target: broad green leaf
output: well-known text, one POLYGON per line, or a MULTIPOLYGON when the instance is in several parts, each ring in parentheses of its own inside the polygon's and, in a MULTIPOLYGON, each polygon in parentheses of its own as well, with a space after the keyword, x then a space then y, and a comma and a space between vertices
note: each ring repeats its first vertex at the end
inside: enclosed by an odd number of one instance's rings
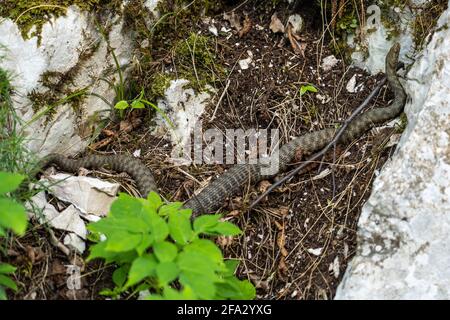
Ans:
POLYGON ((148 254, 137 258, 133 262, 130 269, 127 282, 125 288, 136 284, 147 277, 154 275, 156 266, 157 266, 157 261, 153 255, 148 254))
MULTIPOLYGON (((206 263, 209 261, 214 264, 218 265, 222 263, 223 259, 222 253, 215 243, 210 240, 206 239, 197 239, 188 245, 184 247, 183 251, 187 253, 193 253, 203 255, 202 260, 206 263)), ((215 270, 219 270, 218 266, 215 270)))
POLYGON ((123 110, 128 108, 129 106, 128 102, 124 100, 120 100, 122 101, 118 101, 115 105, 114 108, 119 110, 123 110))
POLYGON ((160 216, 166 216, 170 214, 170 213, 174 213, 178 211, 182 206, 182 203, 180 202, 174 202, 162 206, 159 210, 158 212, 160 216))
POLYGON ((177 278, 179 274, 179 270, 177 264, 173 262, 162 262, 156 266, 156 274, 161 284, 167 284, 173 281, 177 278))
POLYGON ((300 90, 300 94, 301 96, 305 94, 307 92, 318 92, 317 88, 315 86, 308 84, 310 85, 307 85, 301 86, 300 90))
POLYGON ((117 287, 121 287, 124 285, 127 278, 128 273, 129 269, 129 265, 123 265, 114 271, 112 277, 114 283, 117 287))
POLYGON ((7 300, 7 296, 5 291, 3 287, 0 286, 0 300, 7 300))
POLYGON ((131 105, 132 108, 135 109, 141 109, 145 108, 145 106, 142 102, 138 100, 134 100, 131 105))
POLYGON ((169 233, 169 227, 165 220, 158 215, 154 213, 150 213, 149 216, 150 217, 151 231, 153 238, 155 242, 159 242, 163 241, 168 237, 169 233))
POLYGON ((228 236, 233 236, 241 234, 243 232, 237 226, 229 222, 225 221, 224 222, 220 222, 215 226, 210 229, 210 232, 213 232, 221 235, 228 236))
POLYGON ((116 217, 114 218, 123 217, 131 217, 129 216, 137 217, 141 216, 142 207, 142 203, 138 199, 131 196, 125 193, 119 193, 119 197, 111 205, 109 217, 116 217))
POLYGON ((153 236, 150 234, 143 234, 142 237, 141 243, 135 248, 139 256, 140 256, 152 245, 153 241, 153 236))
POLYGON ((172 261, 176 258, 177 254, 177 246, 172 243, 165 241, 161 242, 159 242, 154 244, 153 248, 155 256, 157 257, 160 262, 168 262, 172 261))
POLYGON ((210 229, 218 224, 221 217, 221 215, 202 215, 194 220, 193 225, 194 230, 198 233, 202 233, 210 231, 210 229))
POLYGON ((168 300, 193 300, 197 298, 194 293, 192 289, 188 286, 184 287, 181 291, 178 291, 174 289, 169 286, 165 286, 164 289, 163 294, 165 299, 168 300))
POLYGON ((157 193, 152 191, 148 194, 147 198, 150 209, 151 208, 155 210, 155 213, 163 204, 163 202, 160 197, 157 193))
POLYGON ((253 299, 256 295, 256 291, 254 286, 247 280, 242 281, 234 277, 230 277, 226 282, 222 283, 217 283, 216 285, 218 298, 219 297, 222 299, 247 300, 253 299))
POLYGON ((193 237, 194 235, 191 225, 190 219, 185 215, 180 214, 176 211, 169 212, 169 218, 168 222, 170 235, 175 242, 181 245, 187 244, 193 237))
POLYGON ((86 261, 90 261, 96 258, 101 258, 105 259, 105 262, 108 263, 115 262, 120 264, 127 263, 131 263, 137 256, 136 251, 132 250, 125 252, 121 252, 119 253, 106 250, 107 241, 103 241, 90 247, 90 254, 86 261))
POLYGON ((214 298, 216 293, 216 287, 214 282, 210 281, 202 275, 198 274, 190 273, 181 273, 179 279, 180 283, 184 286, 189 286, 193 291, 195 295, 202 299, 210 300, 214 298))
POLYGON ((204 281, 213 282, 221 280, 215 271, 219 268, 217 264, 210 258, 206 256, 202 253, 194 251, 182 251, 178 256, 176 262, 180 270, 185 274, 197 274, 202 277, 204 281))
POLYGON ((6 236, 6 230, 4 229, 0 226, 0 237, 2 237, 6 236))
POLYGON ((0 286, 3 286, 11 289, 15 291, 17 291, 17 286, 15 282, 10 278, 4 275, 0 274, 0 286))
POLYGON ((118 232, 125 233, 145 233, 150 232, 151 228, 142 217, 139 218, 130 216, 129 218, 123 217, 118 218, 112 217, 106 217, 96 222, 88 224, 88 230, 104 234, 108 237, 118 232))
POLYGON ((20 184, 23 180, 25 176, 19 174, 4 172, 0 172, 0 194, 6 194, 4 193, 10 192, 18 188, 20 184))
POLYGON ((233 276, 239 264, 239 260, 229 259, 231 260, 228 260, 224 261, 226 268, 226 272, 223 274, 226 276, 233 276))
POLYGON ((5 198, 0 198, 0 226, 10 229, 19 235, 23 235, 25 233, 27 225, 27 216, 25 210, 23 206, 9 199, 5 198))
POLYGON ((16 269, 17 268, 9 264, 4 263, 0 263, 0 274, 10 274, 15 272, 16 269))
POLYGON ((107 243, 105 249, 109 251, 118 252, 124 252, 135 249, 142 241, 142 235, 138 234, 134 234, 127 232, 117 231, 119 232, 112 233, 106 241, 107 243))

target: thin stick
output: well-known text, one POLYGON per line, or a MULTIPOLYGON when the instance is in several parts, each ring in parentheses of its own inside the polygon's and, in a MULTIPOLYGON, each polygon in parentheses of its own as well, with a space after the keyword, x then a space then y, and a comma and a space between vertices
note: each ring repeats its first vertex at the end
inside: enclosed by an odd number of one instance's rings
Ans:
POLYGON ((228 79, 225 87, 216 105, 215 109, 211 118, 209 121, 210 122, 212 122, 215 118, 215 116, 219 106, 221 103, 227 91, 231 81, 229 80, 228 79))
POLYGON ((335 135, 328 145, 320 151, 315 154, 281 179, 273 184, 261 195, 250 205, 249 210, 251 209, 263 199, 272 191, 279 186, 291 178, 304 168, 310 163, 323 156, 331 147, 336 145, 337 142, 353 119, 364 109, 379 91, 386 82, 387 80, 385 76, 375 88, 363 102, 345 121, 342 126, 335 135))

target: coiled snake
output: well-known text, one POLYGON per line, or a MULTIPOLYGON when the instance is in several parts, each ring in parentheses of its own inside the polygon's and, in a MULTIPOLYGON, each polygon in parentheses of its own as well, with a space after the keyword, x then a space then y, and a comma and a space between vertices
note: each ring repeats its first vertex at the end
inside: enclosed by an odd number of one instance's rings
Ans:
MULTIPOLYGON (((245 184, 252 183, 269 178, 286 169, 287 165, 294 159, 297 150, 301 149, 303 153, 312 153, 325 147, 333 138, 338 129, 328 128, 303 135, 282 146, 277 154, 279 163, 278 171, 274 174, 263 174, 265 164, 241 164, 235 165, 207 186, 197 195, 193 197, 185 203, 183 207, 192 209, 194 215, 213 212, 223 204, 224 199, 237 194, 245 184)), ((61 169, 68 172, 77 172, 81 167, 95 169, 105 167, 120 172, 126 172, 135 180, 141 195, 146 195, 151 191, 156 191, 157 187, 150 169, 137 159, 133 157, 124 155, 91 155, 78 159, 70 159, 60 154, 51 154, 43 158, 40 167, 45 167, 51 164, 55 164, 61 169)), ((356 138, 377 124, 382 123, 399 115, 402 111, 406 101, 406 94, 396 74, 400 46, 397 42, 391 48, 386 57, 386 74, 388 82, 395 95, 395 99, 389 106, 370 110, 357 117, 352 121, 339 139, 339 143, 346 143, 356 138)))

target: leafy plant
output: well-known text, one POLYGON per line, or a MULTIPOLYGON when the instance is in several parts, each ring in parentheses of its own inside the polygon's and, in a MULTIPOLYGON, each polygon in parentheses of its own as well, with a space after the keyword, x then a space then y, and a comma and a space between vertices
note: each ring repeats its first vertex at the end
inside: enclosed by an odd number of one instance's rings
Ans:
POLYGON ((305 85, 302 85, 300 88, 300 96, 302 96, 306 93, 308 92, 312 92, 314 93, 318 92, 317 88, 313 85, 309 84, 305 85))
POLYGON ((224 261, 221 251, 209 237, 218 235, 233 236, 240 234, 240 229, 231 223, 220 221, 221 215, 203 215, 191 221, 191 209, 182 209, 182 204, 178 202, 165 204, 156 193, 151 192, 146 199, 132 197, 122 193, 112 205, 109 215, 105 218, 89 225, 88 229, 96 235, 103 234, 107 239, 92 246, 88 260, 101 257, 107 263, 114 263, 118 266, 112 277, 116 288, 103 290, 101 294, 117 298, 129 291, 131 295, 146 290, 150 293, 146 299, 252 299, 255 295, 255 289, 248 280, 241 281, 233 275, 239 261, 233 260, 224 261))
POLYGON ((129 108, 134 109, 141 109, 145 108, 146 105, 149 106, 154 109, 163 117, 173 130, 173 128, 175 128, 174 124, 172 122, 164 112, 154 104, 143 98, 144 94, 144 91, 142 90, 139 96, 134 99, 130 101, 125 100, 121 100, 116 103, 114 107, 115 109, 119 110, 120 114, 120 115, 123 119, 123 111, 129 108))
MULTIPOLYGON (((4 172, 0 172, 0 237, 6 236, 8 228, 18 235, 22 235, 25 233, 27 225, 27 218, 24 207, 20 204, 8 197, 8 193, 12 192, 18 188, 24 178, 22 175, 4 172)), ((5 263, 0 263, 0 300, 6 300, 7 296, 6 295, 5 288, 9 288, 17 292, 17 287, 13 280, 7 275, 12 273, 15 271, 15 267, 5 263)))

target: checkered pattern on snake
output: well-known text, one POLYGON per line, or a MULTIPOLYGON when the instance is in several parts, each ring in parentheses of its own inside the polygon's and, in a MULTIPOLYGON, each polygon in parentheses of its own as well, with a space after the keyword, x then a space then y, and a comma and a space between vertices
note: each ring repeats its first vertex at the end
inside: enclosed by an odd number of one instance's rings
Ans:
MULTIPOLYGON (((213 212, 223 204, 225 199, 239 193, 243 186, 252 183, 275 176, 277 174, 263 175, 264 164, 239 164, 232 167, 202 190, 198 195, 194 196, 184 204, 184 207, 192 209, 194 215, 213 212)), ((44 158, 42 167, 54 163, 62 170, 70 172, 77 172, 81 167, 94 169, 104 167, 121 172, 127 172, 134 179, 141 194, 146 195, 151 191, 156 191, 157 187, 151 172, 146 166, 137 159, 127 155, 91 155, 78 159, 70 159, 58 154, 52 154, 44 158)), ((376 124, 382 123, 399 115, 402 111, 406 101, 406 94, 397 76, 396 71, 400 49, 400 45, 396 43, 391 48, 386 57, 386 73, 388 82, 395 95, 395 99, 389 106, 370 110, 355 118, 349 125, 340 138, 339 143, 346 143, 360 136, 376 124)), ((333 138, 338 129, 328 128, 303 135, 282 146, 278 152, 279 160, 279 168, 278 172, 282 172, 293 159, 297 150, 301 149, 304 154, 312 153, 325 147, 333 138)))

